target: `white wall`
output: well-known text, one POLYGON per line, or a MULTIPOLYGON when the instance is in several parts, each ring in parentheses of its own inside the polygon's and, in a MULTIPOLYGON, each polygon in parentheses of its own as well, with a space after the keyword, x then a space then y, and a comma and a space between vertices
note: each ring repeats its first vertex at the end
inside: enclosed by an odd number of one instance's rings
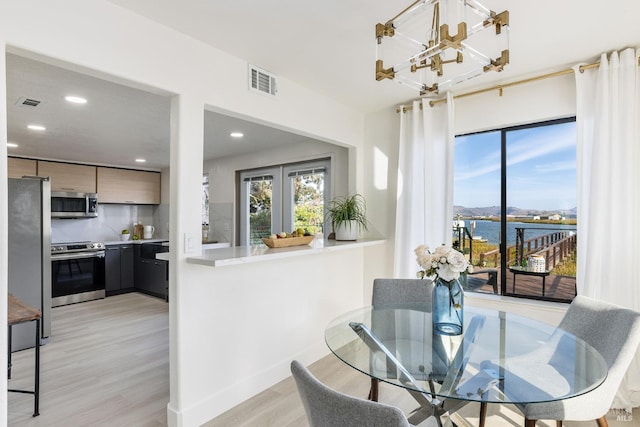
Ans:
POLYGON ((221 267, 195 266, 195 274, 208 278, 183 284, 185 291, 181 297, 201 301, 208 307, 188 310, 185 315, 194 329, 199 325, 200 334, 182 334, 180 349, 193 354, 189 361, 200 368, 190 383, 188 393, 203 400, 190 400, 193 404, 184 411, 182 424, 190 426, 199 425, 290 375, 289 364, 294 358, 307 365, 330 353, 324 342, 324 330, 330 320, 347 311, 363 306, 363 248, 358 248, 277 260, 221 267))
POLYGON ((365 248, 365 301, 371 301, 372 282, 374 278, 393 277, 393 262, 395 237, 395 209, 397 193, 399 118, 393 107, 366 116, 365 125, 365 137, 366 145, 363 155, 365 165, 363 184, 363 189, 367 202, 367 217, 372 231, 386 238, 386 244, 365 248))
POLYGON ((562 76, 507 88, 500 97, 498 90, 478 95, 462 98, 455 100, 455 134, 461 134, 542 121, 572 116, 576 114, 575 99, 575 82, 573 74, 562 76))
MULTIPOLYGON (((171 118, 170 237, 172 241, 170 289, 170 364, 171 396, 168 411, 168 425, 192 425, 225 409, 223 405, 211 406, 212 397, 227 386, 215 382, 216 374, 227 365, 215 366, 211 363, 220 353, 221 347, 215 336, 203 343, 203 332, 219 320, 210 299, 217 298, 218 303, 237 305, 234 314, 242 313, 243 299, 240 294, 229 301, 221 301, 215 290, 218 283, 228 286, 233 295, 233 284, 248 291, 259 279, 258 269, 250 276, 244 276, 238 281, 212 282, 210 269, 197 268, 186 263, 185 237, 194 237, 196 244, 193 252, 199 252, 203 125, 203 109, 208 106, 253 118, 265 124, 276 124, 281 128, 298 130, 302 134, 351 147, 355 154, 363 145, 364 116, 312 91, 280 78, 277 99, 270 99, 248 91, 246 85, 247 62, 229 55, 102 0, 65 0, 59 3, 40 0, 25 0, 18 2, 3 2, 0 18, 0 42, 13 53, 34 55, 41 60, 46 57, 54 63, 173 97, 171 118), (206 288, 212 293, 203 297, 206 288)), ((320 298, 353 302, 352 293, 361 294, 361 270, 354 275, 346 263, 337 263, 335 267, 325 269, 313 279, 320 298), (330 291, 320 288, 322 278, 334 280, 330 291)), ((6 130, 3 123, 0 133, 0 209, 6 209, 6 130)), ((6 308, 6 257, 2 257, 0 270, 0 313, 6 308)), ((357 155, 350 159, 350 174, 361 179, 362 158, 357 155)), ((0 390, 0 425, 6 421, 6 392, 0 390)), ((6 253, 6 219, 1 219, 0 226, 2 253, 6 253)), ((282 378, 286 361, 282 360, 268 380, 282 378)), ((6 96, 3 83, 0 90, 0 112, 5 112, 6 96)), ((257 392, 270 384, 263 380, 254 382, 251 392, 257 392)), ((254 355, 251 373, 260 367, 259 355, 254 355)), ((6 340, 6 328, 0 328, 0 341, 6 340)), ((0 63, 0 75, 5 76, 4 57, 0 63)), ((313 337, 306 337, 294 344, 300 346, 313 337)), ((230 395, 229 405, 237 402, 236 395, 230 395)))

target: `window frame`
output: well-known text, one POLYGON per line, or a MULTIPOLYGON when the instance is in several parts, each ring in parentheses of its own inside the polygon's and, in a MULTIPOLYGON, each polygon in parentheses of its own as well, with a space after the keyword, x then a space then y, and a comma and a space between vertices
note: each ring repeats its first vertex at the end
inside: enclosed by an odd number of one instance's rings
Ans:
MULTIPOLYGON (((283 165, 283 191, 282 208, 283 227, 287 230, 292 230, 294 226, 294 205, 293 180, 289 178, 289 173, 304 171, 312 169, 324 169, 323 198, 324 198, 323 217, 325 219, 327 215, 328 202, 331 198, 331 160, 327 158, 306 162, 283 165)), ((327 226, 323 227, 323 233, 328 236, 327 226)))
POLYGON ((273 177, 272 184, 271 215, 271 229, 282 229, 281 217, 282 219, 281 203, 274 203, 274 200, 281 200, 282 194, 282 166, 269 167, 245 171, 240 171, 240 220, 239 224, 240 232, 240 241, 242 246, 249 246, 249 210, 249 194, 248 187, 250 182, 248 179, 271 175, 273 177))

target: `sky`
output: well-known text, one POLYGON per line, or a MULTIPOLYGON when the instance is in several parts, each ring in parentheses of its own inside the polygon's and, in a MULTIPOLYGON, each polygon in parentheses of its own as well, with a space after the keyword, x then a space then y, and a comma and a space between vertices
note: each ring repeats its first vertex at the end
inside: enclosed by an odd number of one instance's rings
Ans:
MULTIPOLYGON (((553 125, 507 131, 507 206, 524 209, 549 210, 571 209, 576 207, 576 162, 575 121, 553 125)), ((500 206, 500 130, 482 133, 456 137, 455 146, 454 187, 454 204, 466 207, 500 206)))

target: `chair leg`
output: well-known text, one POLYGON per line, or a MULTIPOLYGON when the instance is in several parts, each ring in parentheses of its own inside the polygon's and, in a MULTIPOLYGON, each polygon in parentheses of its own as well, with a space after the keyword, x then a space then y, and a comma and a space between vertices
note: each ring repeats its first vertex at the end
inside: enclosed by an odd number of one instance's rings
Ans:
POLYGON ((596 420, 598 427, 608 427, 608 423, 605 417, 606 416, 602 416, 602 417, 596 420))
POLYGON ((368 397, 368 400, 377 402, 378 400, 379 384, 379 380, 377 379, 372 378, 371 381, 371 385, 368 397))
POLYGON ((524 423, 524 427, 535 427, 536 424, 536 420, 531 420, 527 418, 525 418, 524 423))
POLYGON ((485 426, 485 422, 487 410, 487 403, 485 402, 481 402, 480 405, 479 425, 479 427, 483 427, 485 426))

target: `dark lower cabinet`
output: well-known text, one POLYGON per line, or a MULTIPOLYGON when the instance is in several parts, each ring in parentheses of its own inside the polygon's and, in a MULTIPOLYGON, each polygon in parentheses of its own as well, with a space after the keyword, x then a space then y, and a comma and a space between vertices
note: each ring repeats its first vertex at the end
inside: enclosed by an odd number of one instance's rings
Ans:
POLYGON ((133 289, 135 285, 134 266, 134 255, 133 244, 127 245, 120 245, 120 253, 121 283, 121 288, 126 289, 133 289))
POLYGON ((105 268, 105 281, 106 295, 110 296, 133 291, 139 291, 166 300, 168 289, 168 261, 154 259, 156 255, 148 250, 140 249, 146 244, 124 244, 120 245, 106 245, 105 268))
POLYGON ((154 259, 156 253, 148 254, 143 247, 146 244, 134 245, 135 275, 135 287, 138 291, 161 298, 166 299, 168 286, 168 261, 154 259))
POLYGON ((106 295, 109 296, 132 291, 134 288, 134 258, 133 245, 127 244, 125 245, 110 245, 106 246, 105 264, 105 285, 106 295))
POLYGON ((121 286, 120 267, 121 264, 120 249, 119 245, 106 245, 105 262, 105 288, 107 296, 115 294, 119 292, 121 286))

